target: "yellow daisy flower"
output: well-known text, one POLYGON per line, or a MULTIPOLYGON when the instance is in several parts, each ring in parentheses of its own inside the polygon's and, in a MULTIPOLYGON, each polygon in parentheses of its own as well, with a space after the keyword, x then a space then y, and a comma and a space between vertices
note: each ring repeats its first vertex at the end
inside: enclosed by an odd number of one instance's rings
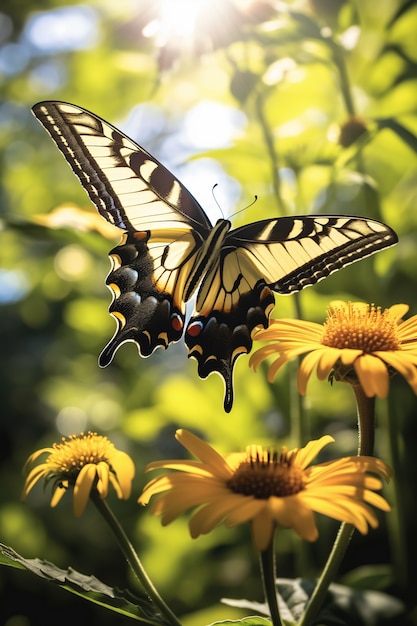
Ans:
POLYGON ((135 471, 133 461, 126 453, 116 449, 107 437, 88 432, 87 434, 72 435, 67 438, 63 437, 61 443, 54 443, 52 447, 40 449, 33 453, 27 461, 25 468, 28 472, 23 491, 23 500, 39 480, 44 478, 46 482, 53 480, 54 490, 51 501, 51 507, 55 507, 70 486, 74 487, 73 508, 75 516, 80 517, 84 511, 90 494, 93 489, 97 491, 101 499, 105 499, 108 494, 109 483, 113 486, 119 499, 128 499, 131 492, 131 484, 135 471), (27 469, 44 453, 50 454, 45 461, 30 470, 27 469))
POLYGON ((372 472, 388 480, 390 472, 385 463, 373 457, 353 456, 312 466, 310 464, 323 448, 334 440, 329 435, 310 442, 303 448, 288 450, 284 447, 279 451, 268 450, 256 445, 250 445, 245 452, 222 456, 206 443, 188 431, 178 430, 175 438, 200 461, 169 460, 151 463, 146 470, 174 468, 177 472, 162 475, 149 482, 145 487, 138 501, 145 506, 153 496, 158 496, 150 508, 155 515, 162 515, 162 524, 167 525, 189 508, 199 507, 190 519, 189 526, 192 539, 209 532, 223 522, 229 527, 250 521, 255 547, 261 552, 270 545, 276 526, 291 528, 305 540, 314 541, 318 536, 314 511, 353 525, 364 535, 370 526, 375 527, 379 524, 371 505, 387 512, 390 507, 383 498, 374 492, 382 487, 381 481, 367 472, 372 472))
POLYGON ((261 362, 270 356, 280 355, 269 368, 268 379, 271 383, 279 370, 287 361, 307 352, 298 370, 298 389, 301 394, 305 396, 308 379, 316 367, 318 380, 326 380, 334 369, 335 378, 339 380, 358 381, 367 397, 386 397, 389 389, 389 376, 394 371, 400 373, 407 381, 417 395, 417 315, 403 322, 402 317, 408 312, 408 305, 398 303, 385 310, 363 302, 350 302, 336 301, 330 304, 326 321, 323 325, 307 321, 290 319, 272 320, 268 328, 256 330, 252 335, 253 339, 261 341, 267 340, 271 343, 258 349, 252 354, 249 364, 256 370, 261 362))

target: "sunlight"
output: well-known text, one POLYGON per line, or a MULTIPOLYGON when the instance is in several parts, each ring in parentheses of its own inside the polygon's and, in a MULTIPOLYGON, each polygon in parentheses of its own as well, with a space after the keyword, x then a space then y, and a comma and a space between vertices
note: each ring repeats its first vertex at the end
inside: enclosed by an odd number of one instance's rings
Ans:
POLYGON ((167 42, 178 40, 178 38, 187 39, 191 39, 195 32, 199 18, 202 16, 216 15, 216 5, 221 6, 222 0, 175 0, 159 0, 158 17, 149 22, 143 30, 144 37, 152 37, 157 36, 159 39, 159 45, 166 45, 167 42))
POLYGON ((171 0, 161 0, 160 13, 160 18, 165 30, 169 30, 172 35, 187 37, 191 36, 194 30, 196 21, 200 12, 210 5, 209 4, 213 5, 213 2, 209 0, 178 0, 174 2, 171 0))

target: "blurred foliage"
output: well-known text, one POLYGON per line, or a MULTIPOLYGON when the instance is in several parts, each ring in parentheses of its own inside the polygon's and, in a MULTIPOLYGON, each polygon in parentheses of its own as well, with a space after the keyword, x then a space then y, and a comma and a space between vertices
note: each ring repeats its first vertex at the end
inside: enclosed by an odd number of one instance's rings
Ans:
MULTIPOLYGON (((107 309, 111 297, 103 282, 110 266, 106 254, 119 238, 95 219, 95 209, 29 108, 44 99, 67 100, 91 110, 125 131, 177 174, 206 208, 211 218, 236 212, 235 224, 286 214, 338 213, 368 216, 387 223, 399 233, 399 246, 345 269, 297 297, 277 299, 275 316, 294 316, 298 309, 306 319, 323 321, 328 302, 336 298, 363 300, 385 306, 404 301, 417 314, 417 2, 400 0, 360 0, 248 1, 218 0, 202 3, 193 25, 190 21, 198 1, 181 13, 187 3, 139 0, 123 3, 100 0, 87 4, 17 0, 3 2, 0 11, 0 150, 1 261, 0 278, 1 334, 0 519, 0 539, 27 557, 36 556, 95 575, 113 587, 125 585, 125 564, 93 507, 78 521, 71 516, 69 498, 52 511, 41 488, 23 506, 18 499, 23 485, 21 469, 29 453, 67 434, 89 429, 103 432, 134 457, 138 469, 131 502, 113 503, 164 598, 191 626, 242 613, 217 606, 222 596, 263 601, 255 556, 251 551, 248 529, 225 530, 191 541, 184 518, 165 529, 135 502, 146 480, 142 470, 148 461, 180 455, 172 435, 179 425, 204 436, 222 452, 242 449, 249 441, 298 444, 295 416, 300 404, 293 383, 295 368, 289 366, 271 386, 263 374, 250 372, 245 356, 238 361, 235 374, 236 398, 233 412, 225 418, 222 407, 222 383, 217 376, 201 382, 181 343, 141 360, 132 344, 124 345, 109 368, 100 371, 96 358, 115 328, 107 309), (163 7, 170 12, 165 23, 160 17, 163 7)), ((391 485, 386 494, 396 512, 366 537, 355 535, 340 572, 361 589, 361 568, 386 566, 380 587, 404 601, 411 616, 415 602, 416 567, 415 526, 417 403, 406 383, 394 378, 388 403, 378 402, 377 453, 390 463, 392 442, 401 455, 396 477, 397 494, 391 485)), ((115 617, 17 571, 0 570, 0 604, 6 624, 46 625, 42 614, 47 603, 49 623, 115 624, 115 617)), ((304 406, 308 419, 302 430, 304 440, 328 432, 336 436, 333 455, 356 453, 355 408, 349 388, 312 381, 304 406)), ((284 531, 277 534, 278 575, 316 577, 332 544, 338 525, 322 519, 322 532, 316 544, 305 546, 284 531)), ((378 576, 364 575, 378 589, 378 576)))

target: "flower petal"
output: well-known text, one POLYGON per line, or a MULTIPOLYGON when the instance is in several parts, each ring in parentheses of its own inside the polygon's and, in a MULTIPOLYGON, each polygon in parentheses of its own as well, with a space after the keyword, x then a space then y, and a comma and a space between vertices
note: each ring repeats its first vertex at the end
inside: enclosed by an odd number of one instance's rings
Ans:
POLYGON ((93 485, 96 475, 96 470, 97 466, 94 464, 87 464, 80 470, 74 486, 73 508, 75 517, 80 517, 84 511, 93 485))
POLYGON ((192 517, 189 523, 191 536, 195 538, 201 534, 206 534, 225 520, 227 526, 234 526, 240 522, 236 521, 239 517, 233 517, 233 512, 246 510, 245 521, 251 518, 255 511, 259 510, 259 505, 250 498, 237 494, 233 494, 229 492, 198 510, 192 517), (248 501, 250 501, 251 509, 248 513, 247 509, 248 501))
POLYGON ((389 388, 389 381, 388 372, 385 364, 377 357, 370 354, 364 354, 354 361, 354 367, 360 383, 366 395, 369 397, 377 396, 384 399, 387 396, 389 388))
POLYGON ((390 320, 391 319, 394 321, 398 322, 408 313, 409 309, 409 305, 405 304, 396 304, 394 305, 393 305, 387 309, 390 320))
POLYGON ((256 549, 260 552, 266 550, 271 542, 276 525, 274 519, 267 509, 262 509, 252 520, 251 527, 254 544, 256 549))
POLYGON ((292 528, 304 539, 308 541, 315 541, 318 536, 318 532, 315 521, 313 511, 305 506, 300 495, 302 493, 284 498, 272 497, 268 499, 268 507, 277 523, 282 526, 288 528, 292 528))
POLYGON ((406 352, 395 351, 391 352, 378 352, 374 354, 379 357, 399 373, 400 373, 413 389, 414 393, 417 393, 417 355, 409 356, 406 352))
POLYGON ((96 486, 101 498, 106 498, 108 494, 109 472, 109 467, 107 463, 102 461, 97 464, 96 467, 97 478, 98 478, 96 486))
MULTIPOLYGON (((328 349, 325 347, 311 352, 304 357, 298 369, 297 382, 298 389, 300 394, 304 396, 306 393, 307 384, 312 372, 317 365, 320 359, 323 352, 328 349)), ((335 360, 336 362, 337 358, 336 356, 335 360)))
POLYGON ((293 458, 293 462, 298 464, 303 469, 307 467, 318 455, 324 447, 331 443, 335 441, 334 438, 329 435, 326 435, 317 440, 313 440, 307 443, 305 447, 297 450, 293 458))
POLYGON ((22 495, 23 501, 34 486, 39 480, 41 478, 45 476, 46 477, 49 472, 49 466, 45 463, 32 469, 29 473, 26 479, 22 495))
POLYGON ((130 456, 126 453, 122 451, 117 450, 110 460, 112 469, 115 471, 119 485, 123 495, 123 499, 127 499, 130 497, 132 482, 135 475, 135 466, 130 456))
POLYGON ((230 469, 222 456, 208 444, 190 432, 184 429, 179 429, 176 433, 176 439, 192 454, 203 462, 215 475, 227 479, 232 475, 230 469))
POLYGON ((51 508, 53 508, 59 503, 63 496, 66 492, 68 487, 68 481, 58 484, 52 496, 50 503, 51 508))

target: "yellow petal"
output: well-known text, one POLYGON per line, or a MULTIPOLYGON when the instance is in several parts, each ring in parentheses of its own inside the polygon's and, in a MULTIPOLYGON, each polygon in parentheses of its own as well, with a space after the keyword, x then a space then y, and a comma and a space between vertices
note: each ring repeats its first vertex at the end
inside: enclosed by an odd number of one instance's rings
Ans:
POLYGON ((360 383, 365 393, 368 397, 372 397, 376 395, 381 398, 385 398, 387 396, 389 388, 389 379, 386 366, 379 358, 369 354, 364 354, 354 362, 354 368, 357 374, 360 383))
MULTIPOLYGON (((126 499, 130 496, 125 497, 122 491, 119 483, 117 479, 111 471, 108 475, 109 480, 115 491, 118 498, 121 499, 126 499)), ((107 497, 107 493, 105 494, 99 494, 103 497, 107 497)))
POLYGON ((236 510, 241 510, 245 505, 249 498, 236 494, 231 494, 230 492, 225 494, 222 498, 218 498, 213 502, 209 503, 194 513, 189 523, 190 532, 192 537, 195 538, 201 534, 206 534, 225 520, 228 526, 232 526, 236 525, 231 520, 231 514, 236 510))
POLYGON ((306 355, 303 359, 299 367, 297 377, 297 384, 300 394, 304 396, 306 393, 307 384, 310 377, 320 358, 322 353, 326 348, 319 350, 317 350, 306 355))
POLYGON ((96 471, 98 479, 96 487, 97 487, 97 490, 102 498, 106 498, 108 494, 109 471, 109 467, 106 462, 100 461, 96 466, 96 471))
POLYGON ((50 506, 53 508, 59 503, 65 493, 66 493, 68 485, 68 481, 62 481, 61 485, 58 485, 53 494, 51 499, 50 506))
POLYGON ((185 429, 179 429, 176 433, 177 440, 192 454, 206 464, 213 473, 217 476, 224 478, 225 480, 229 479, 231 475, 231 471, 229 467, 222 456, 208 444, 201 439, 185 429))
POLYGON ((96 470, 97 466, 94 464, 87 464, 80 470, 74 486, 73 505, 74 515, 77 517, 81 516, 85 509, 96 475, 96 470))
POLYGON ((191 473, 202 476, 213 476, 213 471, 208 469, 199 461, 177 460, 171 460, 159 461, 149 463, 146 467, 146 472, 156 469, 174 469, 178 471, 186 472, 191 473))
POLYGON ((416 365, 417 355, 410 358, 406 353, 398 351, 396 352, 376 352, 375 356, 379 357, 396 370, 410 385, 415 393, 417 393, 417 369, 416 365))
POLYGON ((362 355, 364 350, 358 349, 345 348, 340 350, 340 352, 339 357, 342 364, 347 366, 348 365, 353 365, 356 359, 362 355))
POLYGON ((135 466, 130 456, 126 453, 122 451, 118 451, 110 458, 112 469, 115 471, 124 499, 128 499, 130 497, 132 482, 135 475, 135 466))
POLYGON ((266 550, 272 540, 276 525, 273 518, 267 509, 264 509, 254 517, 251 524, 252 534, 255 547, 259 552, 266 550))
POLYGON ((313 511, 304 506, 302 499, 297 495, 283 498, 271 497, 268 501, 268 506, 276 522, 283 527, 292 528, 304 539, 308 541, 315 541, 318 536, 318 531, 315 522, 313 511))
POLYGON ((342 350, 337 349, 333 348, 327 348, 329 349, 322 350, 317 365, 317 376, 320 381, 327 379, 330 373, 336 362, 342 353, 342 350))
POLYGON ((391 319, 398 322, 408 313, 409 309, 409 305, 405 304, 396 304, 389 307, 388 312, 390 319, 391 319))
POLYGON ((49 466, 46 464, 41 464, 31 470, 26 479, 22 495, 22 499, 24 499, 38 481, 42 477, 47 475, 49 471, 49 466))
POLYGON ((307 443, 306 446, 297 450, 293 459, 293 463, 297 463, 303 469, 307 467, 318 455, 324 447, 331 443, 335 441, 334 438, 329 435, 326 435, 317 440, 313 440, 307 443))
POLYGON ((27 470, 28 466, 32 464, 38 457, 47 452, 50 454, 54 452, 54 448, 43 448, 36 451, 30 455, 25 464, 24 469, 25 473, 27 470))

